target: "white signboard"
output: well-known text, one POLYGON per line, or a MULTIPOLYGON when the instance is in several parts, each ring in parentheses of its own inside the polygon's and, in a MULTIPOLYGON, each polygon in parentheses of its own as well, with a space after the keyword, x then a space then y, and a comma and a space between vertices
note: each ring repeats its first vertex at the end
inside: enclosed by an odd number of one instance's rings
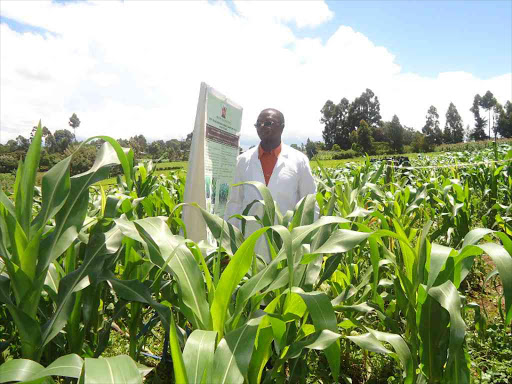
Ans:
MULTIPOLYGON (((210 212, 222 217, 224 212, 229 193, 230 186, 233 182, 239 148, 239 142, 242 114, 242 108, 206 84, 201 82, 201 86, 189 159, 184 201, 189 202, 195 202, 210 212)), ((200 213, 196 208, 185 207, 183 213, 188 238, 196 242, 209 239, 208 231, 200 213)))

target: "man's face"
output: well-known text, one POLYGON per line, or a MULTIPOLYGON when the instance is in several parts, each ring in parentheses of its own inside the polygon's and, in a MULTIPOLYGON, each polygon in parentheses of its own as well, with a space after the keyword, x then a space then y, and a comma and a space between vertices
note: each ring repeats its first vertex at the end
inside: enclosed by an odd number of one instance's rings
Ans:
POLYGON ((273 142, 280 141, 281 137, 284 127, 281 120, 279 115, 273 111, 263 111, 259 116, 256 123, 258 136, 262 142, 273 142))

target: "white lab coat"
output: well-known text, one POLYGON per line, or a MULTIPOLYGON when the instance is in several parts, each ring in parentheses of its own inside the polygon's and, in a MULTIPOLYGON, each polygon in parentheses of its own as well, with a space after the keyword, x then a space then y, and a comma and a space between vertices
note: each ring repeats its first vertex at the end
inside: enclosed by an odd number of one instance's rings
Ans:
MULTIPOLYGON (((307 195, 316 192, 316 187, 307 156, 283 143, 281 147, 281 151, 269 181, 268 187, 279 210, 284 215, 289 210, 293 210, 298 202, 307 195)), ((265 184, 265 180, 260 160, 258 156, 258 145, 240 155, 237 160, 234 184, 245 181, 258 181, 265 184)), ((234 214, 242 214, 247 205, 256 200, 263 200, 257 188, 249 184, 231 188, 224 215, 226 220, 234 214)), ((256 252, 265 257, 269 262, 270 258, 267 245, 260 239, 256 248, 256 252)), ((248 216, 256 215, 263 218, 263 206, 256 202, 249 211, 248 216)), ((248 222, 246 226, 246 238, 261 226, 253 222, 248 222)), ((240 228, 240 220, 231 218, 230 223, 240 228)))

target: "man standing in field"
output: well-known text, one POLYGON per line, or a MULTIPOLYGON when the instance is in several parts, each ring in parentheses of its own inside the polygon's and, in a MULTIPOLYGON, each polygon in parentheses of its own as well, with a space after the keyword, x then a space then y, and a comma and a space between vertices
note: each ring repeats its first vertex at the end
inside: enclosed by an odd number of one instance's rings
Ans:
MULTIPOLYGON (((281 139, 285 124, 284 115, 276 109, 265 109, 259 115, 255 125, 260 141, 260 145, 247 151, 238 157, 234 184, 246 181, 259 181, 268 187, 279 210, 283 215, 289 210, 293 210, 298 202, 305 196, 316 192, 316 187, 307 156, 283 143, 281 139)), ((255 200, 261 200, 262 197, 257 189, 251 185, 244 185, 233 187, 225 211, 225 220, 235 214, 242 214, 246 207, 255 200)), ((258 203, 254 203, 247 215, 262 217, 263 207, 258 203)), ((260 241, 256 251, 270 260, 268 251, 260 241)), ((246 236, 260 227, 253 222, 248 222, 246 236)), ((240 228, 240 221, 233 218, 230 222, 240 228)))

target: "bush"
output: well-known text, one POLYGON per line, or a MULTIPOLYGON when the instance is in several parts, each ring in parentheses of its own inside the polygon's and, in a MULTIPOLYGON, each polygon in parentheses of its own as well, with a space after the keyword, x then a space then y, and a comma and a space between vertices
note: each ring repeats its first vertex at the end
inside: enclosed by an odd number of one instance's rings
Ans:
POLYGON ((13 187, 15 180, 15 176, 12 174, 8 173, 2 174, 0 172, 0 189, 8 194, 13 192, 13 187))
POLYGON ((353 158, 358 157, 359 155, 357 152, 351 149, 347 150, 338 152, 333 155, 332 159, 335 160, 339 160, 353 158))
POLYGON ((74 154, 71 163, 71 172, 70 170, 71 175, 76 175, 88 171, 92 166, 96 157, 96 153, 97 149, 94 145, 88 145, 83 147, 78 151, 74 154))
POLYGON ((389 143, 385 142, 373 142, 374 146, 375 154, 378 155, 384 155, 391 154, 394 152, 393 151, 390 146, 389 143))
POLYGON ((10 153, 12 154, 8 154, 0 155, 0 173, 15 173, 18 165, 19 157, 15 155, 17 154, 15 153, 10 153))
POLYGON ((332 151, 338 152, 342 150, 341 149, 339 145, 338 144, 334 144, 332 147, 332 151))
POLYGON ((48 171, 50 169, 54 166, 64 158, 64 154, 55 153, 51 154, 44 150, 41 154, 40 162, 39 167, 39 171, 44 172, 48 171))

